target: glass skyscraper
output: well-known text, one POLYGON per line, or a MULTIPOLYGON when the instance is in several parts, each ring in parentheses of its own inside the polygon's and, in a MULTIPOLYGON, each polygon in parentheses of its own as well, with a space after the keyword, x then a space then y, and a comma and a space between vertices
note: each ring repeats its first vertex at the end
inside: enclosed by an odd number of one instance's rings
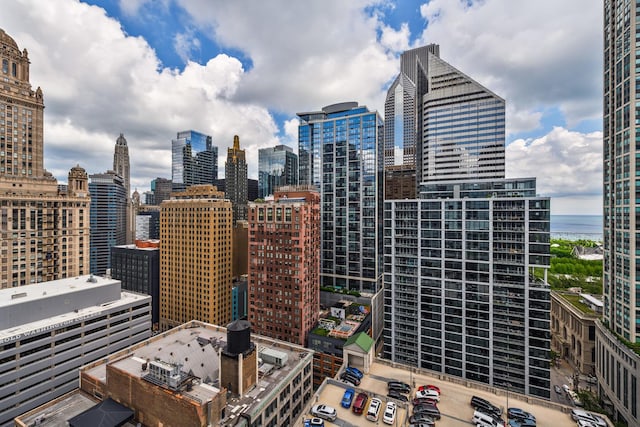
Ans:
POLYGON ((640 356, 637 349, 633 350, 627 343, 640 343, 640 117, 640 3, 636 1, 604 0, 603 137, 603 208, 604 264, 603 277, 604 309, 602 322, 596 322, 596 349, 595 359, 599 397, 611 410, 614 419, 629 425, 640 425, 639 407, 640 403, 640 356))
POLYGON ((90 175, 89 192, 91 196, 90 215, 90 273, 98 275, 104 275, 106 271, 110 267, 111 247, 126 244, 127 225, 127 208, 128 200, 123 178, 111 170, 105 173, 90 175))
POLYGON ((323 286, 374 293, 379 290, 381 283, 382 225, 383 191, 383 145, 382 135, 383 123, 379 114, 353 102, 347 102, 324 107, 321 111, 299 113, 299 180, 301 185, 313 185, 320 191, 322 224, 321 282, 323 286))
POLYGON ((172 139, 172 187, 173 191, 183 191, 191 185, 206 184, 216 185, 218 176, 218 148, 212 144, 212 137, 192 130, 179 132, 178 131, 176 139, 172 139))
POLYGON ((275 189, 282 186, 298 185, 298 157, 291 148, 285 145, 278 145, 276 146, 259 150, 259 192, 258 197, 263 198, 274 193, 275 189))

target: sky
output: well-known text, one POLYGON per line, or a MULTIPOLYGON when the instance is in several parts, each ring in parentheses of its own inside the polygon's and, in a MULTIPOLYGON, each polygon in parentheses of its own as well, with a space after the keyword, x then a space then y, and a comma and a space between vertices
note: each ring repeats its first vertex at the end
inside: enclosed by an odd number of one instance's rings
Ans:
POLYGON ((0 27, 30 53, 30 84, 43 89, 45 105, 45 167, 65 184, 69 169, 79 163, 90 175, 112 169, 115 142, 121 132, 127 139, 131 161, 131 187, 143 193, 155 177, 171 178, 171 141, 179 131, 192 129, 211 135, 219 151, 219 175, 223 178, 226 153, 236 134, 247 154, 249 178, 258 179, 258 149, 286 143, 297 152, 297 112, 314 111, 338 102, 355 101, 383 115, 386 90, 399 72, 399 55, 405 50, 431 43, 439 44, 441 58, 507 100, 506 178, 537 177, 538 194, 551 197, 552 214, 602 214, 602 2, 578 0, 544 0, 517 2, 510 0, 309 0, 303 1, 267 0, 91 0, 15 0, 2 3, 0 27))

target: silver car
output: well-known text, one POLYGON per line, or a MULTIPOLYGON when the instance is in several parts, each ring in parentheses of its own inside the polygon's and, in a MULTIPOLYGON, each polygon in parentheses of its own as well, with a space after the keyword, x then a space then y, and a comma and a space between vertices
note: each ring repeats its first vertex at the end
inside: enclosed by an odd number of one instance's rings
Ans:
POLYGON ((330 421, 335 421, 337 417, 336 409, 330 406, 322 404, 314 405, 311 409, 311 415, 330 421))

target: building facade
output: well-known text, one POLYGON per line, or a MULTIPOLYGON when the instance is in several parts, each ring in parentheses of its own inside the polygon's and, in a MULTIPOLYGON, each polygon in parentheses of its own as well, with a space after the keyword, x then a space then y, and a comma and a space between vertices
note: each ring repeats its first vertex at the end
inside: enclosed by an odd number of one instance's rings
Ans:
POLYGON ((159 277, 160 273, 159 268, 159 251, 160 242, 156 240, 154 241, 148 241, 136 240, 135 244, 130 245, 114 246, 111 249, 111 277, 120 281, 123 290, 135 292, 151 296, 152 316, 151 318, 154 328, 157 328, 159 321, 159 306, 160 302, 159 277))
POLYGON ((584 375, 595 375, 595 324, 602 314, 602 302, 592 296, 568 292, 551 291, 551 331, 552 335, 551 348, 562 358, 568 361, 573 368, 584 375))
POLYGON ((294 186, 298 184, 298 157, 291 148, 285 145, 278 145, 274 147, 259 149, 259 192, 258 197, 263 199, 269 195, 273 195, 275 190, 282 186, 294 186))
POLYGON ((550 293, 545 274, 549 266, 550 199, 536 196, 535 178, 502 180, 464 181, 421 185, 420 199, 385 201, 385 230, 385 305, 384 355, 393 361, 503 387, 522 393, 548 398, 550 394, 549 350, 551 341, 549 320, 550 293))
POLYGON ((232 320, 232 210, 230 201, 223 198, 223 194, 210 185, 191 186, 185 192, 173 193, 172 199, 163 201, 161 207, 160 289, 160 328, 164 330, 194 319, 215 324, 226 324, 232 320))
POLYGON ((640 343, 640 290, 638 286, 640 263, 637 210, 640 206, 636 195, 640 190, 640 183, 636 178, 640 166, 639 153, 640 131, 636 124, 640 117, 640 111, 635 105, 635 93, 640 91, 640 69, 635 59, 640 53, 636 40, 640 35, 637 25, 640 6, 635 2, 619 0, 605 0, 604 4, 603 71, 603 183, 604 251, 603 278, 604 312, 602 321, 596 329, 596 362, 600 397, 603 402, 610 405, 614 413, 614 418, 632 425, 640 425, 638 410, 640 369, 640 355, 629 348, 624 342, 640 343))
POLYGON ((126 231, 127 229, 126 244, 131 244, 135 239, 135 215, 134 208, 130 199, 131 198, 130 177, 130 162, 127 141, 121 132, 117 139, 114 151, 113 166, 114 172, 123 178, 123 184, 125 188, 127 200, 126 231))
POLYGON ((250 203, 249 208, 249 233, 248 318, 252 325, 255 333, 304 346, 309 332, 315 325, 318 319, 319 312, 320 234, 320 196, 314 187, 307 189, 291 187, 282 187, 274 194, 274 200, 264 203, 250 203))
MULTIPOLYGON (((212 144, 212 137, 192 130, 177 132, 177 138, 172 140, 172 191, 183 191, 191 185, 204 185, 206 184, 215 185, 218 175, 218 148, 212 144)), ((161 204, 157 199, 156 204, 161 204)))
POLYGON ((70 170, 67 190, 59 189, 57 180, 44 168, 43 141, 44 106, 42 89, 33 90, 29 80, 30 59, 26 49, 20 51, 16 42, 0 28, 0 74, 4 80, 0 95, 0 216, 0 262, 3 267, 0 273, 0 288, 13 287, 83 274, 89 271, 88 255, 89 245, 89 200, 86 171, 78 166, 70 170))
POLYGON ((35 408, 78 387, 78 368, 148 338, 151 331, 151 297, 121 291, 120 281, 90 276, 82 276, 25 286, 19 292, 9 289, 0 290, 0 352, 0 427, 13 426, 13 418, 27 411, 35 408))
MULTIPOLYGON (((168 200, 173 190, 172 185, 172 180, 164 178, 159 177, 151 181, 150 188, 153 195, 153 199, 150 204, 148 200, 146 204, 160 205, 164 200, 168 200)), ((217 168, 216 173, 217 175, 217 168)), ((217 163, 217 157, 216 160, 217 163)))
POLYGON ((225 197, 230 200, 233 206, 233 220, 234 226, 238 220, 247 220, 248 185, 247 176, 247 166, 245 154, 245 150, 240 149, 239 138, 236 134, 233 141, 233 147, 228 148, 227 160, 225 164, 225 197))
POLYGON ((90 243, 90 270, 92 274, 104 275, 111 265, 110 248, 113 246, 126 244, 127 234, 127 207, 130 203, 127 196, 123 178, 112 170, 101 174, 90 175, 89 190, 91 198, 90 223, 91 230, 90 243))
POLYGON ((299 132, 299 185, 314 185, 321 195, 322 250, 321 257, 321 286, 371 293, 376 293, 381 287, 382 222, 383 194, 384 190, 383 179, 382 121, 378 113, 354 102, 348 102, 328 106, 317 112, 297 113, 300 119, 299 132))
POLYGON ((160 237, 160 211, 155 209, 148 209, 146 210, 141 210, 136 216, 136 240, 158 240, 160 237))

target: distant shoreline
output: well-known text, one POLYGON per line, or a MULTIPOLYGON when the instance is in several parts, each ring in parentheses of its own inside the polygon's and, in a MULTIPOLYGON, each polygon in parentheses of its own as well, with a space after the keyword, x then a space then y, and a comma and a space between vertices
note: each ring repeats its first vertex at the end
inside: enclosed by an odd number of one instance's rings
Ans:
POLYGON ((551 231, 550 229, 551 238, 571 240, 589 240, 603 242, 603 215, 551 215, 550 220, 551 231))

